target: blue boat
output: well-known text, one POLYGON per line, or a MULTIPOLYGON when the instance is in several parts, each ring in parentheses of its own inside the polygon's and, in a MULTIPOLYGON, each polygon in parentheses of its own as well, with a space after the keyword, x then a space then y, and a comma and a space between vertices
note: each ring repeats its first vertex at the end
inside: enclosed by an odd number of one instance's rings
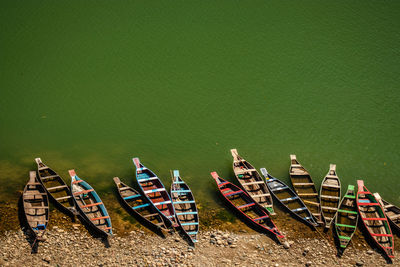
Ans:
POLYGON ((136 178, 140 188, 144 195, 150 202, 171 224, 174 228, 179 227, 176 219, 174 210, 171 199, 168 193, 160 179, 149 169, 144 166, 140 163, 139 158, 132 158, 136 168, 136 178))
POLYGON ((261 168, 260 170, 262 174, 266 180, 266 183, 271 193, 291 214, 313 228, 319 225, 314 219, 311 213, 307 207, 304 203, 294 191, 281 181, 275 177, 271 176, 265 168, 261 168))
POLYGON ((102 201, 94 189, 86 182, 80 178, 76 175, 75 170, 68 170, 71 177, 71 188, 72 194, 76 202, 76 205, 82 217, 95 229, 107 236, 112 234, 112 229, 111 220, 109 215, 102 201))
POLYGON ((178 170, 174 170, 173 175, 171 189, 170 193, 173 205, 177 220, 179 224, 182 228, 187 236, 191 241, 193 246, 197 241, 197 236, 199 229, 199 218, 196 203, 192 192, 189 187, 181 178, 178 170))

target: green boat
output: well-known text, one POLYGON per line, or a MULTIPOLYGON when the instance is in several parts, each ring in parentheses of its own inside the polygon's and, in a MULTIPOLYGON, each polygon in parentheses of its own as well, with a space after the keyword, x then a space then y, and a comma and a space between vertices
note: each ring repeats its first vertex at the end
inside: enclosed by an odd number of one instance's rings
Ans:
POLYGON ((348 245, 355 232, 357 227, 358 215, 356 201, 356 196, 355 189, 354 185, 349 185, 346 193, 340 203, 335 220, 335 225, 336 233, 339 239, 340 245, 341 248, 345 249, 348 245))

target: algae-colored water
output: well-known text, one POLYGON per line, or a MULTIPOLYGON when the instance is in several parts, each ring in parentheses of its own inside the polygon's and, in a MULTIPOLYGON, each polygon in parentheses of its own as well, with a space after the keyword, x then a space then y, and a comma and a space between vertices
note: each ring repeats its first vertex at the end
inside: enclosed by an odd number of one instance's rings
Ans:
POLYGON ((0 9, 0 199, 17 199, 28 178, 28 170, 35 169, 34 158, 38 157, 61 174, 69 182, 67 170, 72 168, 102 194, 112 193, 113 184, 112 177, 118 176, 129 184, 135 185, 132 157, 138 156, 144 164, 160 176, 166 185, 170 184, 169 169, 179 169, 183 178, 190 185, 201 207, 222 207, 209 171, 218 171, 220 175, 234 182, 229 149, 236 148, 240 154, 258 168, 265 167, 275 176, 288 182, 289 154, 296 153, 300 161, 311 173, 318 187, 331 162, 336 163, 343 187, 361 177, 371 191, 378 191, 388 200, 400 205, 399 193, 400 87, 400 36, 400 1, 309 1, 14 1, 1 1, 0 9))

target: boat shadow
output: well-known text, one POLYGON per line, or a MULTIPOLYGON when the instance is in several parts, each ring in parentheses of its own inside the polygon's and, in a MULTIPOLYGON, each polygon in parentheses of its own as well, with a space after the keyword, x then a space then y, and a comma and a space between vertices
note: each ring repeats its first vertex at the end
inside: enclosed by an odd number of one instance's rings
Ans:
POLYGON ((266 230, 264 230, 259 226, 255 225, 255 223, 251 222, 246 216, 242 214, 232 207, 230 203, 222 196, 220 192, 216 191, 214 191, 214 197, 219 199, 223 201, 221 202, 224 203, 224 208, 231 212, 247 226, 253 230, 259 233, 263 234, 267 236, 277 244, 279 245, 283 244, 277 237, 277 236, 266 230))
POLYGON ((39 242, 36 240, 35 235, 32 231, 25 216, 23 205, 23 199, 22 195, 21 195, 18 200, 18 219, 21 230, 23 232, 25 239, 28 243, 31 248, 31 254, 35 254, 38 252, 39 242))
POLYGON ((308 223, 303 220, 297 216, 296 216, 290 212, 289 213, 289 208, 288 208, 280 203, 277 198, 273 195, 274 200, 274 206, 278 207, 278 209, 285 213, 285 214, 290 216, 291 218, 295 219, 295 220, 303 225, 307 226, 310 229, 315 232, 316 231, 316 227, 311 224, 308 223))
POLYGON ((133 217, 140 223, 148 229, 162 238, 166 238, 166 233, 172 234, 173 232, 173 230, 169 231, 164 231, 162 230, 158 227, 156 227, 148 222, 143 218, 134 213, 130 207, 124 203, 124 202, 118 193, 117 189, 114 189, 114 194, 118 200, 119 204, 125 209, 127 213, 133 217))
POLYGON ((101 231, 94 227, 84 218, 79 214, 76 216, 81 223, 92 237, 98 239, 103 243, 106 248, 108 248, 111 246, 109 238, 110 236, 105 234, 101 231))
POLYGON ((386 255, 386 253, 384 253, 382 248, 381 248, 376 244, 374 240, 370 235, 368 231, 361 221, 360 223, 360 219, 359 217, 358 228, 362 234, 363 237, 366 242, 371 248, 377 252, 379 252, 385 260, 386 260, 387 264, 392 264, 393 262, 391 258, 386 255))

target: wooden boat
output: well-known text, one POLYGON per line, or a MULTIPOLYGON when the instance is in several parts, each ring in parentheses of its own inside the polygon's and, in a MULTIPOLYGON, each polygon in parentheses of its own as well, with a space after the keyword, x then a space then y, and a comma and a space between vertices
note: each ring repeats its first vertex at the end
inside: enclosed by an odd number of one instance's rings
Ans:
POLYGON ((149 169, 144 166, 140 163, 139 158, 133 158, 133 161, 136 167, 136 178, 140 188, 144 195, 165 218, 170 222, 173 227, 180 227, 176 219, 174 210, 171 199, 163 184, 159 178, 149 169))
POLYGON ((378 201, 374 196, 364 185, 364 180, 357 180, 358 187, 357 198, 357 207, 361 218, 365 227, 372 238, 375 242, 384 252, 389 258, 394 258, 394 241, 391 229, 385 213, 383 208, 378 201))
POLYGON ((39 177, 39 182, 43 185, 47 192, 50 197, 50 199, 57 203, 59 207, 73 215, 76 215, 77 213, 74 200, 69 187, 59 175, 53 170, 42 162, 40 158, 36 158, 35 160, 37 164, 39 177))
POLYGON ((75 170, 68 170, 71 177, 71 185, 72 193, 76 202, 78 210, 79 210, 82 217, 93 227, 101 233, 107 236, 112 234, 112 229, 111 220, 105 206, 99 196, 93 188, 86 182, 80 178, 76 175, 75 170))
POLYGON ((158 211, 147 199, 134 189, 130 187, 124 183, 120 181, 119 177, 114 177, 113 179, 117 187, 118 193, 124 203, 134 215, 153 227, 154 229, 158 229, 162 232, 163 231, 168 231, 168 227, 167 227, 163 218, 158 211))
POLYGON ((216 172, 212 172, 211 174, 217 184, 218 188, 221 193, 231 206, 241 214, 242 214, 245 219, 261 230, 265 232, 270 233, 281 239, 285 238, 284 236, 278 229, 268 214, 268 212, 251 198, 245 191, 241 189, 237 186, 219 177, 219 176, 216 172))
POLYGON ((334 221, 336 234, 339 239, 339 243, 341 248, 346 248, 354 234, 357 228, 358 214, 356 202, 356 194, 355 190, 354 185, 349 185, 346 193, 340 203, 338 211, 334 221))
POLYGON ((37 180, 36 171, 30 171, 30 176, 29 180, 24 189, 22 199, 23 197, 23 207, 27 222, 36 240, 40 241, 44 241, 44 234, 47 228, 48 223, 49 219, 49 204, 48 197, 46 191, 40 182, 37 180))
POLYGON ((325 228, 330 228, 332 222, 333 222, 338 210, 339 204, 341 197, 341 186, 340 181, 336 173, 336 165, 331 163, 329 171, 323 180, 320 189, 320 198, 322 214, 325 224, 325 228))
POLYGON ((199 229, 199 218, 196 203, 192 192, 189 187, 181 178, 178 170, 174 170, 173 173, 172 183, 170 193, 171 197, 177 220, 179 224, 190 239, 194 245, 197 241, 197 236, 199 229))
POLYGON ((253 200, 266 209, 271 215, 275 215, 273 207, 273 200, 269 190, 267 186, 262 178, 258 172, 249 162, 242 158, 241 158, 236 149, 231 149, 231 153, 233 158, 233 170, 237 179, 242 187, 253 200))
POLYGON ((396 229, 399 233, 400 231, 400 208, 396 206, 391 204, 380 197, 379 193, 374 193, 375 198, 379 201, 382 207, 383 207, 387 217, 392 226, 392 229, 396 229))
POLYGON ((266 183, 271 193, 294 217, 299 219, 304 222, 308 225, 312 227, 318 226, 311 213, 303 202, 294 191, 281 181, 275 177, 271 176, 265 168, 261 168, 260 170, 262 174, 266 179, 266 183))
POLYGON ((321 213, 321 207, 320 202, 316 188, 314 183, 310 175, 306 169, 298 162, 295 155, 290 155, 291 161, 291 165, 289 171, 290 176, 293 188, 299 197, 300 197, 307 207, 309 209, 319 225, 323 225, 323 221, 321 213))

